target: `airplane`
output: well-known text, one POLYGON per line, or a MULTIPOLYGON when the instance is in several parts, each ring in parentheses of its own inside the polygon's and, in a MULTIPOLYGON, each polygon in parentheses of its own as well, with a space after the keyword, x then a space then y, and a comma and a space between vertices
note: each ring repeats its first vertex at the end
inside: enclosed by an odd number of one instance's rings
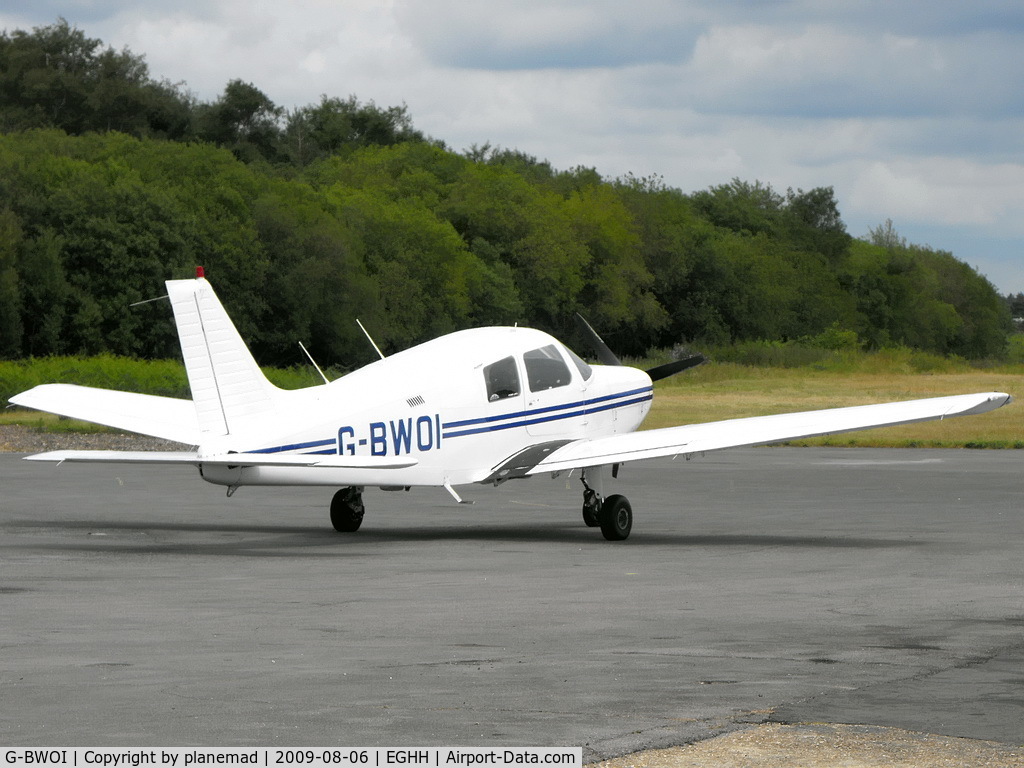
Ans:
POLYGON ((330 382, 296 390, 280 390, 266 379, 199 266, 195 278, 165 281, 193 399, 187 400, 58 383, 40 385, 9 398, 13 404, 181 443, 192 449, 168 452, 59 450, 26 456, 30 461, 183 464, 196 467, 202 480, 226 487, 228 498, 241 486, 327 486, 337 488, 330 505, 331 524, 338 532, 357 532, 364 517, 363 489, 408 490, 413 487, 444 488, 456 502, 464 503, 456 486, 493 485, 535 476, 577 472, 583 488, 583 518, 586 525, 599 528, 607 541, 627 539, 634 523, 631 505, 622 494, 605 494, 606 474, 616 478, 621 464, 644 459, 693 455, 734 447, 767 444, 806 437, 988 412, 1012 401, 1007 393, 990 392, 738 419, 637 431, 653 403, 653 382, 703 361, 698 355, 646 371, 623 365, 584 321, 602 364, 590 365, 548 333, 525 327, 485 327, 457 331, 380 359, 330 382))

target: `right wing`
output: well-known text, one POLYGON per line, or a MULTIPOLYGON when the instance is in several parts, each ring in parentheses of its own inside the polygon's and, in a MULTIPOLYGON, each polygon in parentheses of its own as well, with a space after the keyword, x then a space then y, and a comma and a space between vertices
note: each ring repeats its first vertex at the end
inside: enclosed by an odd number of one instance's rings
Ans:
POLYGON ((11 397, 8 402, 21 406, 190 445, 198 445, 201 440, 194 401, 60 383, 40 385, 11 397))
POLYGON ((562 444, 549 444, 550 450, 535 453, 536 462, 522 462, 523 456, 515 457, 519 465, 505 467, 517 476, 529 475, 675 455, 686 455, 736 447, 757 445, 836 433, 983 413, 998 408, 1012 400, 1008 394, 992 392, 889 403, 737 419, 628 433, 587 440, 577 440, 562 444))

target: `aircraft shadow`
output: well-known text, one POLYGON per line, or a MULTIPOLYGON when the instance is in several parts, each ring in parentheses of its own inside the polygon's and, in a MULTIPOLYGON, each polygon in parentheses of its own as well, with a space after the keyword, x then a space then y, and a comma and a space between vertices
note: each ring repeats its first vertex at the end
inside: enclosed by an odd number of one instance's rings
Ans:
POLYGON ((77 551, 151 554, 262 557, 300 557, 375 556, 379 545, 411 543, 475 542, 484 543, 590 543, 596 546, 625 547, 648 546, 673 546, 682 548, 795 549, 841 549, 864 550, 914 547, 926 545, 927 541, 886 538, 831 536, 794 536, 767 534, 682 534, 635 530, 627 542, 619 543, 606 542, 598 529, 557 521, 519 525, 512 524, 411 526, 374 528, 370 525, 354 534, 340 534, 325 526, 248 525, 235 523, 74 521, 9 521, 4 527, 78 531, 90 537, 84 541, 25 542, 26 548, 54 551, 77 551), (133 534, 201 534, 236 537, 228 540, 195 539, 161 541, 150 537, 124 538, 133 534))

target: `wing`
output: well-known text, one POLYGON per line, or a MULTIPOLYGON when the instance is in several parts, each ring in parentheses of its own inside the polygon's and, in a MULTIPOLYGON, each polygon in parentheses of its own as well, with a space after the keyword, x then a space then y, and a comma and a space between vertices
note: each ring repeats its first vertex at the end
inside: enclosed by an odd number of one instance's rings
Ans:
POLYGON ((410 458, 403 459, 371 456, 363 457, 326 454, 282 454, 234 453, 206 456, 201 456, 196 452, 163 452, 80 450, 59 450, 34 454, 24 458, 31 461, 114 463, 175 464, 234 466, 243 467, 268 466, 282 466, 357 469, 401 469, 414 466, 419 462, 410 458))
POLYGON ((518 476, 683 454, 699 453, 734 447, 757 445, 835 433, 984 413, 999 408, 1013 399, 1007 394, 994 392, 965 395, 739 419, 643 431, 588 440, 577 440, 561 445, 548 444, 550 449, 535 451, 532 466, 524 466, 524 456, 515 457, 503 468, 518 476))
POLYGON ((103 425, 191 445, 198 445, 200 441, 196 412, 193 401, 67 384, 44 384, 11 397, 10 402, 17 405, 73 418, 77 418, 103 425))

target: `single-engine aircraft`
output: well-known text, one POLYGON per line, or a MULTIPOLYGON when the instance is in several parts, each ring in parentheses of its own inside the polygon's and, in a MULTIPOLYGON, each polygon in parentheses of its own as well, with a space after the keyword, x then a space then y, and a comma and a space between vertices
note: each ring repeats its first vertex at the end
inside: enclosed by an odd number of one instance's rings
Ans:
POLYGON ((367 486, 395 490, 419 486, 443 488, 459 503, 458 485, 496 485, 516 479, 578 471, 583 490, 583 519, 610 540, 626 540, 633 524, 632 508, 624 496, 605 493, 606 472, 617 476, 620 464, 643 459, 693 454, 839 432, 988 412, 1012 400, 1004 393, 982 393, 731 420, 636 432, 653 402, 653 381, 702 361, 699 355, 645 371, 622 365, 591 329, 601 365, 590 365, 549 334, 525 327, 488 327, 458 331, 376 361, 329 383, 292 391, 278 389, 266 379, 200 268, 195 279, 166 281, 193 400, 186 400, 57 383, 41 385, 10 398, 14 404, 194 446, 178 452, 60 450, 27 456, 32 461, 78 461, 194 465, 205 481, 227 487, 229 498, 241 486, 323 485, 338 488, 330 506, 331 523, 340 532, 356 532, 364 518, 363 491, 367 486))

